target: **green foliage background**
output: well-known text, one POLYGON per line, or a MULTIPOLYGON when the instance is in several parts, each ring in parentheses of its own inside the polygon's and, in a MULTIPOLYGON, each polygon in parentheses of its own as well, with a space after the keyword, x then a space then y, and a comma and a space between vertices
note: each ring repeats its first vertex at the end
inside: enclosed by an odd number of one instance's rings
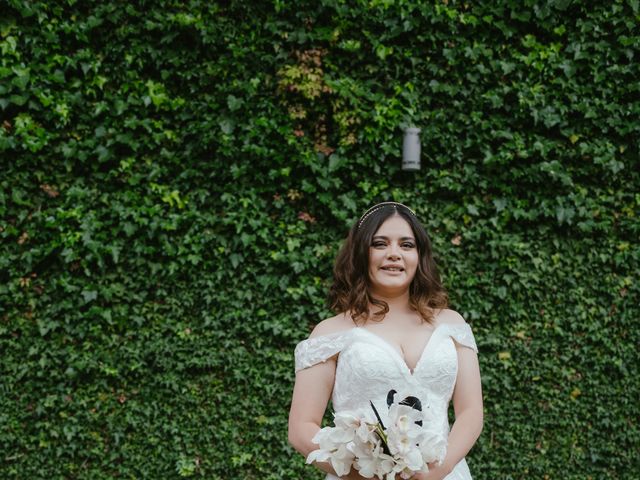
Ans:
POLYGON ((604 2, 505 0, 479 2, 382 0, 75 2, 0 1, 0 279, 0 475, 3 479, 210 478, 275 479, 322 478, 286 444, 286 423, 293 378, 293 348, 328 311, 324 303, 334 255, 350 224, 373 202, 392 198, 413 206, 431 234, 452 304, 472 325, 479 345, 486 410, 485 430, 468 458, 475 479, 637 478, 640 468, 638 415, 639 263, 640 8, 638 0, 604 2), (422 127, 423 168, 414 174, 400 171, 402 126, 422 127))

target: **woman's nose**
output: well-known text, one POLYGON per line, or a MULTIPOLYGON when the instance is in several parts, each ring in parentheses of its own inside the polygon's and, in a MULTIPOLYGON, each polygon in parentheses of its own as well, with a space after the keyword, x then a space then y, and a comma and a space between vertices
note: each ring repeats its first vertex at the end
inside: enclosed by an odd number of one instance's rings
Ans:
POLYGON ((399 250, 398 246, 392 243, 389 247, 387 256, 390 258, 400 258, 399 250))

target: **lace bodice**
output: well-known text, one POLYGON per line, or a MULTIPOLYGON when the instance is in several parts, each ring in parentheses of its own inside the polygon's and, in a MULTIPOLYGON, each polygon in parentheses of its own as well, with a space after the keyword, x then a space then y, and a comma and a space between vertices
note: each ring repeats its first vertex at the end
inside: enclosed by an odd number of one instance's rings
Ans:
MULTIPOLYGON (((458 367, 456 344, 478 351, 470 326, 466 323, 456 324, 443 323, 435 327, 413 371, 407 365, 396 349, 382 337, 363 327, 357 327, 327 335, 310 338, 299 343, 295 350, 296 372, 327 360, 336 354, 338 355, 332 399, 333 407, 336 412, 348 410, 360 410, 370 408, 369 401, 373 402, 378 409, 386 409, 386 397, 390 389, 400 392, 408 392, 421 399, 423 405, 428 405, 446 436, 449 432, 448 407, 454 390, 458 367)), ((466 463, 463 459, 445 480, 471 480, 466 463)), ((330 474, 326 479, 336 479, 330 474)))

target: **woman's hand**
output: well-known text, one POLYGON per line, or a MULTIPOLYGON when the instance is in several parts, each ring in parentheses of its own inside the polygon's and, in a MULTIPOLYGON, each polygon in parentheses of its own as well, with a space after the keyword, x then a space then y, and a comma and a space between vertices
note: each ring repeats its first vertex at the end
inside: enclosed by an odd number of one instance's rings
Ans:
POLYGON ((428 464, 429 469, 428 473, 418 473, 413 476, 410 480, 441 480, 445 478, 449 474, 451 470, 444 465, 446 464, 439 465, 435 463, 428 464))
POLYGON ((372 480, 367 478, 360 475, 356 469, 352 467, 350 473, 346 476, 340 477, 341 479, 346 480, 372 480))

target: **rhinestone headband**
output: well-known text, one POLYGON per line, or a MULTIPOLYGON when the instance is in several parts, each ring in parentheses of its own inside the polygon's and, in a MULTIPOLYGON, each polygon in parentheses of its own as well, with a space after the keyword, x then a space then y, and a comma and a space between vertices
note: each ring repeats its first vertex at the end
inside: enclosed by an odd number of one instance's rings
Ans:
POLYGON ((415 212, 404 204, 397 202, 389 201, 387 202, 382 202, 371 207, 363 214, 358 223, 358 230, 364 222, 365 222, 367 218, 375 212, 386 206, 392 205, 395 206, 401 206, 405 208, 416 218, 415 212))

